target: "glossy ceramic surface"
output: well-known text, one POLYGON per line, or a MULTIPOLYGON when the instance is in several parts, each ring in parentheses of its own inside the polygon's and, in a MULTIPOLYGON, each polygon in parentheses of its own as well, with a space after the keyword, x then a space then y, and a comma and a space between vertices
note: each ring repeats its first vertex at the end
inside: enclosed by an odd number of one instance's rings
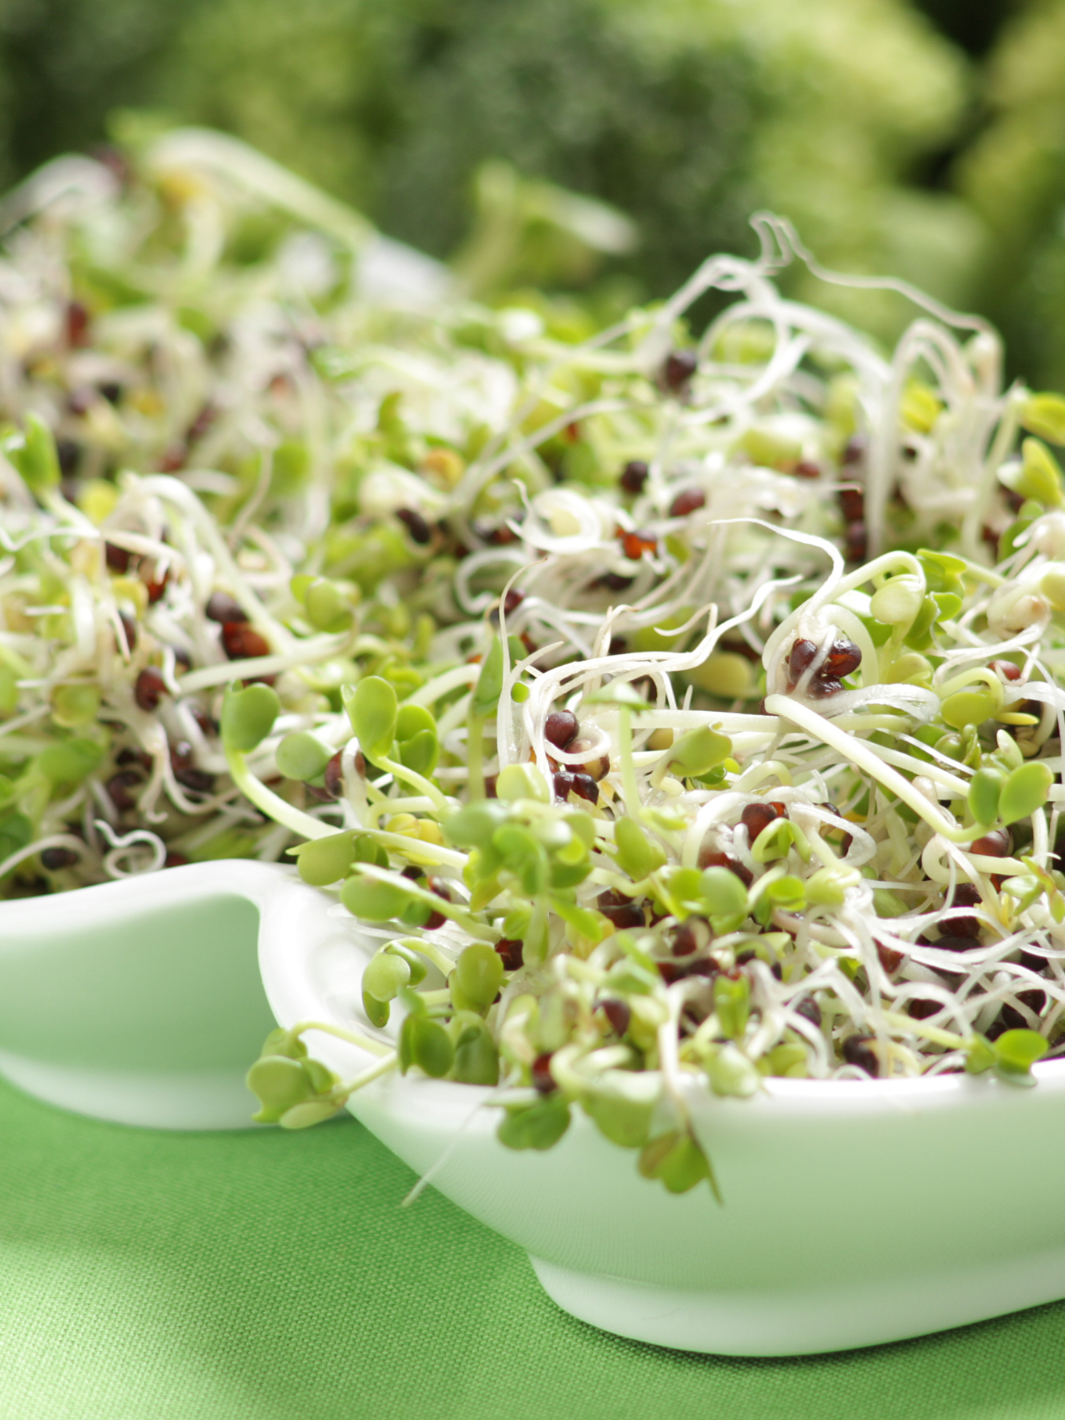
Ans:
POLYGON ((287 889, 287 878, 254 863, 215 862, 130 878, 65 894, 0 903, 0 1072, 29 1092, 70 1110, 124 1123, 176 1129, 248 1127, 256 1103, 243 1078, 274 1021, 261 984, 257 962, 260 908, 267 914, 273 893, 287 889))

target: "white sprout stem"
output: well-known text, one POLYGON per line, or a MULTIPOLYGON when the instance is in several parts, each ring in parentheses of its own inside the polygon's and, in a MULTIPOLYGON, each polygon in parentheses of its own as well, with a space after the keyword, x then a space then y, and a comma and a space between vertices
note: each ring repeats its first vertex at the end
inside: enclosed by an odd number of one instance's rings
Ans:
POLYGON ((307 840, 334 836, 338 830, 296 808, 269 789, 250 771, 243 752, 227 749, 226 757, 231 778, 244 795, 270 818, 284 825, 307 840))
POLYGON ((385 1057, 340 1086, 336 1088, 336 1095, 343 1097, 338 1101, 343 1105, 350 1096, 397 1067, 399 1060, 398 1051, 393 1050, 389 1056, 385 1057))
POLYGON ((688 983, 681 982, 666 991, 669 1014, 668 1018, 657 1029, 657 1040, 659 1061, 664 1089, 675 1107, 684 1126, 690 1128, 690 1114, 682 1083, 679 1056, 679 1022, 684 1000, 690 988, 688 983))
POLYGON ((920 761, 905 752, 892 750, 885 746, 878 746, 878 750, 885 762, 900 768, 906 768, 953 792, 956 796, 964 799, 968 792, 968 786, 965 781, 941 768, 937 764, 920 761))
MULTIPOLYGON (((454 968, 456 962, 433 943, 424 937, 412 938, 401 939, 413 949, 423 955, 438 968, 446 978, 454 968)), ((424 991, 420 993, 427 1004, 433 1004, 434 998, 441 1002, 450 999, 449 991, 445 988, 439 993, 424 991)))
POLYGON ((635 818, 640 816, 641 804, 635 770, 632 745, 631 711, 627 705, 621 703, 618 708, 618 719, 619 757, 621 769, 623 794, 626 810, 629 816, 635 818))
POLYGON ((1012 448, 1019 424, 1019 402, 1014 391, 1010 391, 1007 395, 993 442, 984 462, 979 481, 972 494, 972 498, 962 523, 962 541, 964 546, 971 548, 977 546, 979 528, 989 495, 994 487, 999 468, 1012 448))
POLYGON ((593 415, 626 411, 631 407, 629 401, 615 398, 605 398, 578 405, 544 424, 533 433, 517 440, 491 459, 481 464, 471 464, 452 496, 452 505, 457 508, 470 506, 486 483, 509 465, 516 462, 574 422, 589 418, 593 415))
POLYGON ((320 1031, 357 1046, 367 1052, 390 1059, 396 1055, 395 1049, 361 1032, 348 1028, 344 1028, 316 1020, 307 1020, 299 1022, 288 1029, 287 1033, 293 1040, 310 1030, 320 1031))
POLYGON ((422 888, 418 884, 396 872, 367 863, 359 863, 359 871, 363 876, 396 887, 454 922, 473 938, 493 944, 498 940, 500 934, 495 930, 481 923, 465 908, 422 888))
POLYGON ((787 719, 830 747, 856 767, 862 769, 905 803, 935 831, 951 841, 960 844, 970 842, 979 835, 979 830, 965 829, 951 822, 922 794, 907 780, 884 762, 865 742, 847 735, 823 716, 783 695, 776 694, 766 697, 766 713, 787 719))
POLYGON ((277 674, 292 668, 328 660, 342 650, 346 637, 334 635, 304 640, 291 651, 244 659, 238 662, 226 661, 186 673, 177 680, 178 692, 183 695, 231 683, 236 678, 245 679, 277 674))
POLYGON ((384 756, 377 756, 377 763, 380 767, 393 774, 395 778, 402 780, 430 799, 439 812, 446 813, 452 806, 448 800, 430 780, 399 762, 390 759, 384 756))
POLYGON ((966 1049, 971 1044, 971 1039, 931 1026, 926 1022, 907 1016, 888 1011, 882 1013, 884 1023, 900 1033, 920 1036, 932 1043, 941 1045, 949 1049, 966 1049))
POLYGON ((461 870, 466 865, 467 857, 461 852, 424 840, 393 832, 373 826, 366 826, 364 830, 385 847, 407 855, 416 855, 420 859, 428 859, 433 863, 461 870))
POLYGON ((480 664, 462 664, 431 679, 407 697, 405 703, 420 705, 427 707, 460 686, 470 686, 478 679, 481 669, 480 664))

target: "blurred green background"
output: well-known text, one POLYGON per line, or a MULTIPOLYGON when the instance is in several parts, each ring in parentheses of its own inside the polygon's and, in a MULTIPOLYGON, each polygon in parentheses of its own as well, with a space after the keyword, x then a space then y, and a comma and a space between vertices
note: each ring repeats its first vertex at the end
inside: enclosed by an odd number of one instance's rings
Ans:
MULTIPOLYGON (((823 264, 848 270, 901 275, 951 303, 986 312, 1007 335, 1011 369, 1038 384, 1065 386, 1065 0, 600 0, 167 0, 0 0, 0 185, 9 185, 53 155, 172 122, 208 124, 234 132, 365 211, 384 231, 457 263, 482 295, 537 282, 564 289, 591 289, 607 305, 671 291, 711 250, 754 251, 747 216, 762 205, 790 217, 823 264), (558 187, 599 199, 632 219, 632 230, 595 207, 569 203, 558 187)), ((888 339, 906 314, 895 296, 854 298, 794 273, 788 279, 795 294, 837 307, 888 339)))

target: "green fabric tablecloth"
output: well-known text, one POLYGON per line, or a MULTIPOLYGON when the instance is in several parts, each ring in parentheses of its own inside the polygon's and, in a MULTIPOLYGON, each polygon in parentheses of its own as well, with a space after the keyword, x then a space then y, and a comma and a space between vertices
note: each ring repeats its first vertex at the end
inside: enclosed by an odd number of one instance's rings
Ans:
POLYGON ((106 1125, 61 1113, 0 1084, 0 1417, 4 1420, 474 1420, 872 1420, 1055 1420, 1065 1416, 1065 1303, 931 1338, 835 1357, 777 1361, 720 1359, 673 1353, 605 1335, 559 1311, 540 1290, 526 1257, 429 1189, 410 1208, 399 1205, 414 1180, 408 1169, 352 1120, 295 1136, 279 1132, 173 1135, 106 1125))

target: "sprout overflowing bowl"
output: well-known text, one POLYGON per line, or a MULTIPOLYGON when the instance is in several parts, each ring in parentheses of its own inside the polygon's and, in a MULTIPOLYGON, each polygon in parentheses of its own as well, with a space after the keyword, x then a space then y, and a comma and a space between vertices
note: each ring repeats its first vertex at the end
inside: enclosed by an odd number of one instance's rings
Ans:
POLYGON ((7 893, 52 891, 211 856, 289 860, 378 940, 349 1029, 308 1021, 272 1035, 249 1076, 266 1120, 297 1128, 330 1116, 361 1085, 394 1068, 491 1088, 505 1145, 546 1150, 580 1109, 672 1192, 715 1181, 688 1114, 693 1079, 719 1095, 752 1096, 769 1076, 861 1079, 966 1070, 1030 1084, 1032 1064, 1065 1042, 1065 881, 1057 857, 1065 699, 1065 488, 1051 445, 1065 442, 1065 399, 1002 384, 994 332, 904 292, 924 308, 890 358, 836 318, 780 297, 770 277, 800 249, 784 223, 761 219, 759 259, 711 258, 673 299, 600 330, 572 303, 532 296, 489 310, 402 253, 393 283, 379 280, 381 244, 355 218, 227 139, 171 134, 121 170, 85 160, 53 170, 8 201, 10 226, 0 264, 2 445, 0 503, 0 872, 7 893), (341 1081, 307 1053, 307 1030, 340 1031, 378 1058, 358 1079, 341 1081), (720 311, 696 337, 686 313, 709 293, 720 311))

